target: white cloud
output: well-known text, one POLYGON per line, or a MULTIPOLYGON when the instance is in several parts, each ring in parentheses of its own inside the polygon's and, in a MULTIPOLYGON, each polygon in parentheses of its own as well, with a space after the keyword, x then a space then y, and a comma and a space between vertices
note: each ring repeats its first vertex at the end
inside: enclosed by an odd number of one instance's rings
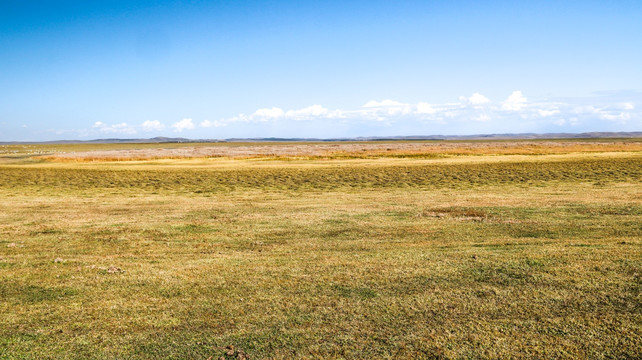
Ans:
POLYGON ((202 127, 208 128, 211 127, 222 127, 227 126, 227 123, 226 122, 217 120, 213 121, 207 120, 203 120, 199 125, 202 127))
POLYGON ((525 105, 527 101, 526 97, 523 96, 521 91, 514 91, 502 104, 502 110, 513 111, 520 111, 525 105))
POLYGON ((285 117, 297 120, 303 120, 311 118, 326 117, 333 118, 341 115, 337 112, 331 112, 327 109, 319 105, 313 105, 297 110, 290 110, 285 113, 285 117))
POLYGON ((372 100, 363 105, 362 107, 366 108, 381 107, 396 107, 405 106, 409 105, 396 101, 388 99, 379 102, 378 101, 372 100))
POLYGON ((272 107, 274 108, 265 108, 259 109, 252 114, 251 117, 253 118, 257 118, 261 120, 265 120, 278 118, 283 117, 285 113, 284 112, 283 110, 277 107, 272 107))
POLYGON ((490 99, 478 93, 474 93, 469 99, 469 102, 474 105, 479 105, 483 104, 491 102, 490 101, 490 99))
POLYGON ((481 105, 489 103, 490 101, 491 100, 479 93, 474 93, 473 95, 467 98, 462 96, 460 99, 462 102, 474 105, 481 105))
POLYGON ((456 117, 457 115, 457 113, 453 111, 446 111, 444 114, 446 118, 451 118, 451 119, 456 117))
POLYGON ((568 118, 561 118, 557 119, 552 122, 553 124, 561 127, 564 126, 569 126, 573 127, 579 124, 579 122, 578 118, 572 117, 568 118))
POLYGON ((611 121, 615 121, 619 120, 624 121, 629 120, 631 117, 629 113, 624 112, 614 113, 602 112, 600 115, 601 118, 607 120, 611 121))
POLYGON ((573 108, 573 113, 589 117, 597 116, 600 119, 614 122, 618 121, 624 123, 631 119, 631 113, 635 108, 630 104, 601 104, 598 106, 591 105, 587 106, 582 106, 573 108))
POLYGON ((416 105, 416 111, 414 111, 418 114, 429 114, 427 115, 435 114, 437 111, 433 106, 429 104, 424 102, 421 102, 416 105))
POLYGON ((164 129, 165 127, 166 126, 159 121, 157 120, 147 120, 142 123, 141 127, 142 127, 144 131, 159 131, 164 129))
POLYGON ((194 128, 195 127, 191 118, 185 118, 171 125, 175 132, 181 132, 185 130, 190 130, 194 128))
POLYGON ((240 114, 236 116, 234 116, 234 117, 221 120, 221 122, 227 123, 244 122, 251 122, 252 120, 250 117, 244 114, 240 114))
POLYGON ((122 123, 110 125, 104 123, 100 121, 94 122, 93 128, 104 134, 119 134, 132 135, 137 133, 136 127, 131 126, 124 122, 122 123))
POLYGON ((381 116, 396 116, 409 114, 413 111, 413 107, 409 104, 399 102, 394 100, 386 99, 387 100, 378 101, 372 100, 363 105, 362 108, 361 114, 375 118, 377 120, 382 120, 381 116))
POLYGON ((485 114, 481 114, 477 116, 472 118, 472 120, 480 122, 486 122, 491 120, 491 118, 489 115, 485 114))
POLYGON ((560 113, 560 111, 558 110, 552 110, 538 109, 537 111, 540 116, 543 117, 549 117, 560 113))

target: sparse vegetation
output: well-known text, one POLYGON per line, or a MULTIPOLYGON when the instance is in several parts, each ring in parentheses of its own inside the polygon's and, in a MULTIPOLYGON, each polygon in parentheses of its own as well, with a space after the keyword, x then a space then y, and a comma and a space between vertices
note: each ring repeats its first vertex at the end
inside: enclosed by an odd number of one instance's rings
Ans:
MULTIPOLYGON (((408 149, 313 155, 301 154, 213 158, 147 159, 112 162, 102 158, 74 163, 40 155, 52 152, 47 146, 5 155, 0 163, 0 358, 142 358, 249 359, 280 358, 642 358, 642 151, 640 142, 616 140, 580 145, 575 140, 559 146, 510 145, 505 153, 495 142, 457 143, 448 151, 406 157, 408 149)), ((92 150, 84 146, 65 145, 64 152, 92 150)), ((123 151, 144 145, 119 145, 123 151)), ((381 143, 392 150, 396 143, 381 143)))

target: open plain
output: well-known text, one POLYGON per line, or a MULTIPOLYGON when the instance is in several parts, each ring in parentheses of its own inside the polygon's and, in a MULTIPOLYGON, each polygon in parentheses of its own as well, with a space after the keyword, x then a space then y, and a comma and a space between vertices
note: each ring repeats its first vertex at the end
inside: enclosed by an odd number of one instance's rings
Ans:
POLYGON ((128 144, 0 145, 0 359, 80 358, 149 359, 432 358, 642 358, 642 139, 581 140, 304 143, 128 144))

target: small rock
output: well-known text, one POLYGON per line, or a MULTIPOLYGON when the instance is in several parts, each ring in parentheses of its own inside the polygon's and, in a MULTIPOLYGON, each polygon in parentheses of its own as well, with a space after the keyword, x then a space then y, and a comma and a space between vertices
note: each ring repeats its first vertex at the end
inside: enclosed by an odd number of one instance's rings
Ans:
POLYGON ((123 270, 119 268, 114 266, 111 266, 107 268, 107 272, 110 273, 116 273, 123 272, 123 270))
POLYGON ((235 354, 235 349, 233 345, 229 345, 224 348, 228 351, 226 351, 226 355, 230 356, 234 356, 235 354))
POLYGON ((17 246, 16 243, 10 243, 6 246, 10 248, 12 247, 16 247, 17 246))
POLYGON ((62 263, 64 260, 61 258, 57 258, 53 260, 55 261, 53 262, 58 263, 62 263))

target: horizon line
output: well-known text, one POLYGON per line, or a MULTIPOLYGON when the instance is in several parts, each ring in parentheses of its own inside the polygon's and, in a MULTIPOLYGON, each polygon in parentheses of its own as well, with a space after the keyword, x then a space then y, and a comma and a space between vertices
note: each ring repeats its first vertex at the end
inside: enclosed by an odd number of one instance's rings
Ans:
POLYGON ((642 138, 642 131, 603 132, 599 131, 572 133, 567 132, 555 133, 498 133, 463 135, 410 135, 388 136, 368 136, 346 137, 320 138, 294 137, 260 137, 213 139, 196 139, 177 137, 165 137, 161 136, 149 138, 104 138, 85 140, 70 140, 24 141, 0 141, 0 145, 25 144, 23 145, 34 144, 79 143, 186 143, 245 142, 324 142, 377 141, 411 141, 434 140, 438 141, 457 140, 522 140, 553 139, 584 139, 642 138))

